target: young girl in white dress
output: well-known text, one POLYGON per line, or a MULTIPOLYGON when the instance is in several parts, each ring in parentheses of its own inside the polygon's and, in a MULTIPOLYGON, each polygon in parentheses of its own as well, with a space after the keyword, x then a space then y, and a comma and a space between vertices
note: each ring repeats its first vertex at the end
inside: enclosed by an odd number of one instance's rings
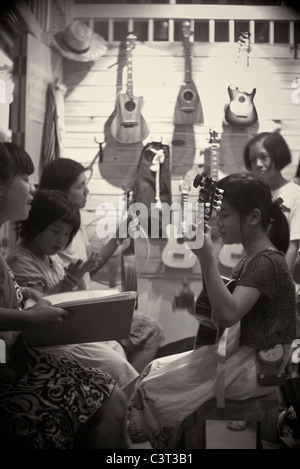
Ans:
MULTIPOLYGON (((289 244, 289 232, 287 222, 279 203, 272 201, 270 189, 266 183, 255 176, 247 174, 228 175, 218 182, 218 187, 224 190, 224 197, 216 224, 225 244, 242 243, 246 254, 233 270, 231 277, 237 281, 233 294, 229 292, 218 272, 211 237, 211 229, 207 225, 202 248, 192 250, 199 259, 203 278, 217 324, 226 330, 227 338, 224 389, 226 398, 240 400, 266 395, 274 391, 274 387, 259 384, 257 376, 257 351, 272 348, 279 344, 283 344, 285 364, 289 360, 291 344, 295 336, 295 287, 284 256, 289 244)), ((218 356, 219 343, 212 345, 205 345, 192 351, 157 359, 147 366, 138 380, 132 398, 129 425, 129 432, 134 441, 149 440, 153 448, 175 448, 180 438, 183 420, 207 400, 216 397, 218 356)))

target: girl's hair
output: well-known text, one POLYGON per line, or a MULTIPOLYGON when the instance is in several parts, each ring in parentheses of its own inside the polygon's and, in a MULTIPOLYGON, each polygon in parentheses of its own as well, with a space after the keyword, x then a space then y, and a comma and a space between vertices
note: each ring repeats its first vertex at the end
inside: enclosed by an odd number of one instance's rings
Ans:
POLYGON ((285 140, 279 132, 262 132, 251 138, 247 143, 244 149, 244 162, 245 166, 248 171, 252 171, 250 160, 250 150, 253 145, 258 142, 261 142, 271 158, 274 164, 275 170, 281 170, 287 166, 292 161, 291 154, 290 150, 285 140))
POLYGON ((281 208, 279 201, 272 201, 272 195, 269 186, 264 180, 253 174, 245 173, 237 173, 226 176, 217 183, 217 187, 224 190, 224 198, 232 207, 239 212, 241 221, 255 209, 259 209, 261 216, 261 227, 266 230, 271 241, 279 251, 286 253, 289 245, 289 227, 285 216, 281 208))
POLYGON ((59 158, 52 161, 44 168, 40 178, 39 187, 41 189, 50 189, 64 191, 68 191, 71 186, 77 179, 80 174, 85 171, 85 168, 79 163, 73 160, 65 158, 59 158))
POLYGON ((69 240, 67 246, 70 244, 79 229, 81 220, 80 216, 80 212, 76 204, 70 199, 68 195, 58 190, 38 190, 34 196, 28 218, 25 220, 19 223, 18 230, 20 237, 25 243, 33 241, 36 236, 41 233, 51 224, 58 220, 60 220, 70 225, 72 228, 69 240))
POLYGON ((26 174, 31 175, 34 171, 34 165, 30 157, 27 152, 17 145, 13 143, 9 142, 0 143, 0 181, 4 184, 8 183, 13 177, 19 174, 26 174))

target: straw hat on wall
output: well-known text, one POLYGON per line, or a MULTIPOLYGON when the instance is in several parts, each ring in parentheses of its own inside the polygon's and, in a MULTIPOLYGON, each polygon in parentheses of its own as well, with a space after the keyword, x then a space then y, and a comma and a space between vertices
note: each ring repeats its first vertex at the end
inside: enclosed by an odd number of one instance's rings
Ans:
POLYGON ((51 44, 62 56, 71 60, 87 62, 88 61, 93 61, 97 60, 105 53, 106 49, 105 40, 100 36, 92 31, 92 29, 83 22, 76 20, 71 23, 67 26, 54 26, 52 33, 52 39, 51 44))

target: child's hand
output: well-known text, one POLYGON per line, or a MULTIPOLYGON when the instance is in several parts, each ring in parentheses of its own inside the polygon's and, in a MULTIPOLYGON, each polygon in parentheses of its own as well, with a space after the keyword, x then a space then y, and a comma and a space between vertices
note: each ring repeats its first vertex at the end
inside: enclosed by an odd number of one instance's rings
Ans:
POLYGON ((73 276, 74 276, 80 280, 86 272, 87 272, 91 271, 97 268, 99 263, 101 259, 100 254, 95 252, 92 252, 92 253, 88 259, 88 260, 84 262, 80 259, 78 260, 74 263, 70 263, 66 271, 73 276))
POLYGON ((98 267, 99 263, 101 260, 101 254, 98 252, 93 251, 87 261, 84 262, 81 267, 84 271, 84 273, 93 271, 95 269, 98 267))

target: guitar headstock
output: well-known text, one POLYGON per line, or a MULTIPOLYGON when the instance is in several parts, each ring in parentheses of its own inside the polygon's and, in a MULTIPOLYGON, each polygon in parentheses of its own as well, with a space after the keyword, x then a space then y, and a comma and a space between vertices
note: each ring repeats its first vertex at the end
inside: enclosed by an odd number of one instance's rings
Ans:
POLYGON ((137 40, 137 36, 133 33, 129 33, 126 38, 126 50, 129 51, 129 50, 132 51, 135 47, 135 41, 137 40))
POLYGON ((209 143, 210 145, 215 144, 219 145, 221 141, 221 137, 219 136, 218 132, 215 131, 210 129, 209 134, 209 143))
POLYGON ((198 202, 204 204, 204 222, 207 223, 211 217, 214 209, 218 212, 222 209, 221 208, 224 190, 217 188, 217 182, 205 174, 205 173, 201 175, 199 173, 195 178, 193 184, 195 188, 199 188, 199 195, 198 202))
POLYGON ((237 42, 239 46, 239 52, 250 52, 250 33, 248 32, 242 32, 237 42))
POLYGON ((152 164, 150 166, 150 170, 155 172, 159 171, 160 164, 164 163, 165 159, 165 153, 163 149, 164 148, 157 150, 153 147, 149 149, 155 154, 155 155, 152 160, 152 164))
POLYGON ((191 189, 191 185, 193 180, 195 176, 195 174, 193 170, 188 170, 184 177, 180 182, 179 188, 182 193, 185 194, 189 193, 191 189))
POLYGON ((188 21, 184 21, 182 24, 182 33, 184 38, 189 38, 192 33, 191 30, 191 23, 188 21))

